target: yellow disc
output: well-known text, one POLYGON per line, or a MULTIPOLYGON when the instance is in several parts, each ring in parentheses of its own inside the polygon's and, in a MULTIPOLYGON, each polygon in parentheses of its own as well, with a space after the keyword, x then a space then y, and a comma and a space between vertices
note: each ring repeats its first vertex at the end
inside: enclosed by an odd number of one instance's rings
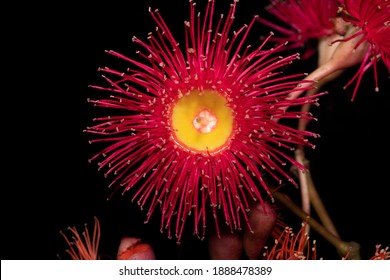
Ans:
POLYGON ((191 91, 189 95, 182 96, 173 107, 172 114, 172 124, 174 131, 175 140, 180 144, 191 150, 198 152, 215 152, 227 146, 233 129, 233 111, 226 105, 227 101, 225 97, 214 91, 207 90, 202 92, 196 91, 191 91))

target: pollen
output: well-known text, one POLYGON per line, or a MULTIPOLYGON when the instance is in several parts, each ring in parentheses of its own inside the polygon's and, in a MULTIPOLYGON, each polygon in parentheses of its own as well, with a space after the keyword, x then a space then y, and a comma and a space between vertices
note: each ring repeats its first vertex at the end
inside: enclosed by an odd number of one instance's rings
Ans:
POLYGON ((217 117, 212 113, 208 110, 206 109, 199 112, 196 116, 193 122, 194 127, 200 132, 203 133, 210 133, 215 127, 217 123, 217 117))

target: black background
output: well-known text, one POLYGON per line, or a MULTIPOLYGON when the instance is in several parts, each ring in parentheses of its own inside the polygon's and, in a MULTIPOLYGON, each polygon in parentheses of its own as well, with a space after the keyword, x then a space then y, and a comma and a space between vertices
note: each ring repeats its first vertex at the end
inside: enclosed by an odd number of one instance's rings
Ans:
MULTIPOLYGON (((2 232, 1 259, 49 259, 68 258, 65 252, 66 245, 59 232, 73 225, 80 229, 87 223, 92 226, 94 216, 98 217, 102 226, 101 252, 105 258, 114 258, 121 237, 127 235, 141 237, 153 246, 159 259, 208 259, 207 242, 198 240, 189 232, 184 235, 181 246, 159 232, 159 218, 157 213, 149 224, 143 225, 145 214, 129 201, 132 197, 116 195, 108 202, 106 198, 112 193, 107 187, 109 183, 97 169, 95 163, 89 164, 88 160, 96 151, 88 142, 88 137, 82 132, 94 116, 94 110, 85 100, 96 93, 87 86, 102 82, 97 67, 116 65, 114 59, 103 52, 109 48, 133 57, 137 47, 130 41, 133 35, 145 40, 147 32, 154 31, 154 23, 148 12, 148 7, 158 8, 178 41, 183 42, 183 21, 189 18, 188 2, 181 0, 150 1, 106 2, 85 6, 69 2, 15 7, 9 7, 9 12, 14 16, 7 22, 3 50, 4 59, 2 84, 3 106, 3 133, 2 232)), ((320 100, 321 106, 312 111, 319 120, 311 125, 310 129, 321 134, 321 138, 314 141, 318 148, 308 152, 313 176, 319 192, 342 238, 347 241, 358 241, 362 246, 363 258, 373 255, 375 244, 390 245, 388 222, 389 156, 388 128, 390 103, 388 71, 383 65, 379 69, 380 92, 375 94, 372 71, 367 72, 354 102, 350 102, 351 90, 342 91, 342 87, 357 69, 350 69, 341 77, 325 87, 331 93, 320 100)), ((263 9, 263 1, 239 1, 235 29, 249 22, 254 14, 267 15, 263 9)), ((313 232, 311 237, 317 239, 318 256, 327 259, 340 258, 332 247, 313 232)), ((291 71, 309 72, 315 68, 315 57, 307 61, 300 61, 292 66, 291 71)), ((227 13, 230 1, 217 1, 217 12, 227 13)), ((247 39, 253 45, 260 44, 261 29, 247 39)), ((299 221, 289 214, 292 226, 299 226, 299 221)), ((299 192, 295 189, 288 191, 294 196, 299 192)))

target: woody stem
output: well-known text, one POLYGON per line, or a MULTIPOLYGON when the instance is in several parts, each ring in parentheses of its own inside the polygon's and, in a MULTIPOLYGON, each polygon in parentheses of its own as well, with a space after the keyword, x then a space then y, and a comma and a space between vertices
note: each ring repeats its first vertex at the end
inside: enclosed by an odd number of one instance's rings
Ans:
POLYGON ((304 221, 307 221, 308 224, 325 239, 333 245, 337 250, 341 256, 346 256, 348 255, 350 259, 360 259, 360 245, 355 242, 346 242, 342 240, 337 236, 333 234, 327 229, 313 218, 312 218, 306 213, 297 205, 292 201, 286 198, 284 194, 283 194, 278 191, 273 191, 273 197, 278 201, 288 208, 291 212, 298 216, 298 217, 304 221))

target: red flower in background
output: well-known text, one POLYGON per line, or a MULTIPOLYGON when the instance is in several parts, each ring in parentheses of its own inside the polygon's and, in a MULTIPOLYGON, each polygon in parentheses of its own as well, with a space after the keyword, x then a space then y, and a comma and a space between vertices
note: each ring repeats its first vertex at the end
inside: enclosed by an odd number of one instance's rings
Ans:
POLYGON ((335 33, 332 19, 336 17, 339 4, 337 0, 303 0, 299 1, 295 0, 273 0, 269 6, 267 6, 267 11, 281 21, 281 25, 259 17, 258 20, 262 23, 272 28, 276 35, 271 40, 279 44, 288 41, 288 48, 292 49, 301 48, 305 48, 305 52, 302 58, 307 58, 316 52, 317 48, 317 39, 325 36, 329 36, 335 33))
POLYGON ((208 222, 207 217, 210 213, 214 218, 217 231, 221 217, 231 230, 242 229, 243 221, 250 228, 247 211, 254 202, 262 202, 262 191, 272 195, 263 179, 263 170, 279 184, 284 179, 293 182, 282 166, 291 162, 301 168, 305 168, 287 155, 296 145, 311 145, 305 137, 317 137, 314 133, 295 130, 272 119, 283 119, 312 118, 310 114, 283 110, 287 107, 301 106, 306 103, 315 103, 317 96, 289 100, 288 95, 301 81, 302 75, 282 76, 281 71, 299 56, 294 55, 283 58, 274 55, 282 45, 270 50, 262 49, 265 43, 254 49, 245 45, 245 40, 256 19, 230 35, 236 9, 236 1, 232 4, 227 17, 222 16, 214 22, 214 1, 209 1, 203 17, 195 12, 195 4, 190 1, 190 20, 185 23, 185 45, 182 50, 157 10, 149 12, 157 25, 155 33, 150 33, 146 41, 132 39, 144 49, 138 52, 141 59, 137 60, 112 51, 107 52, 129 64, 129 69, 125 71, 104 68, 100 69, 108 86, 91 86, 108 94, 106 99, 90 100, 95 106, 103 108, 114 114, 94 119, 96 123, 85 131, 96 136, 92 143, 107 144, 92 160, 102 158, 99 169, 106 169, 105 176, 116 175, 112 184, 123 191, 133 191, 133 199, 143 208, 148 204, 147 221, 156 210, 161 211, 161 230, 167 230, 170 237, 173 230, 179 242, 188 217, 192 216, 194 233, 203 237, 208 222))
POLYGON ((64 238, 69 248, 65 250, 73 260, 96 260, 100 259, 100 256, 98 250, 100 243, 100 238, 101 232, 99 220, 94 216, 94 225, 93 232, 92 236, 91 236, 86 223, 84 227, 84 231, 80 234, 76 227, 69 227, 68 229, 72 234, 70 240, 65 233, 61 231, 60 233, 64 238))
POLYGON ((291 227, 286 227, 283 232, 275 241, 274 247, 273 245, 271 249, 265 246, 265 251, 263 254, 263 258, 269 260, 314 260, 317 258, 316 253, 316 241, 310 242, 309 240, 310 238, 307 232, 308 225, 305 221, 300 229, 296 235, 291 227))
POLYGON ((347 22, 353 24, 355 28, 352 34, 347 35, 344 39, 338 41, 347 41, 356 38, 358 39, 354 49, 356 49, 362 44, 368 42, 369 45, 362 61, 359 69, 355 76, 348 82, 347 86, 357 79, 357 81, 353 95, 353 98, 356 94, 357 88, 359 87, 361 79, 366 70, 373 66, 376 83, 376 91, 378 91, 377 66, 377 61, 382 60, 390 71, 390 2, 387 0, 342 0, 342 5, 339 12, 343 19, 347 22))
MULTIPOLYGON (((99 251, 101 232, 101 228, 100 223, 97 217, 94 217, 94 226, 92 235, 91 235, 86 223, 84 226, 84 230, 80 234, 78 230, 75 226, 67 228, 71 234, 70 238, 62 231, 60 231, 68 246, 66 250, 72 260, 100 260, 101 258, 99 251)), ((120 241, 116 260, 135 260, 140 259, 144 260, 151 259, 155 259, 154 251, 149 244, 141 242, 141 238, 127 237, 123 237, 120 241)))
POLYGON ((389 247, 381 248, 383 246, 379 244, 375 246, 377 247, 376 248, 374 256, 371 257, 370 260, 389 260, 390 258, 390 254, 389 247))
MULTIPOLYGON (((279 237, 274 240, 274 245, 269 247, 267 246, 264 247, 263 259, 272 260, 317 260, 317 249, 316 240, 310 240, 310 236, 307 232, 308 224, 306 220, 301 226, 301 228, 296 234, 291 227, 286 227, 279 237)), ((386 260, 390 259, 389 247, 382 248, 381 249, 382 245, 377 245, 375 251, 374 255, 367 260, 386 260)), ((340 258, 343 260, 348 260, 352 249, 352 246, 346 255, 340 258)))

